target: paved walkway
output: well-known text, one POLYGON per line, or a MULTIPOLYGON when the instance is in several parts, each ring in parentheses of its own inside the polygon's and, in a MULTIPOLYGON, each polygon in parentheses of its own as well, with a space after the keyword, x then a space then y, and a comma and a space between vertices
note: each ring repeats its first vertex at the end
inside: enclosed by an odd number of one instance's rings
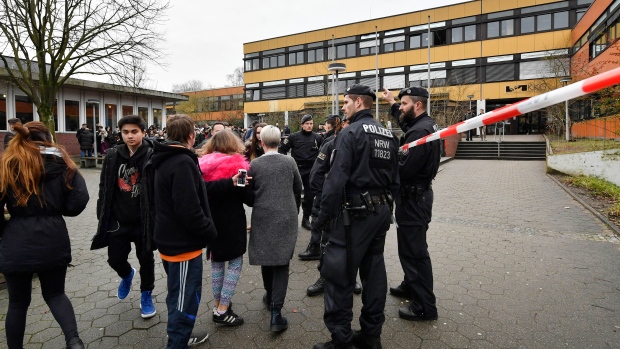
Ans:
MULTIPOLYGON (((620 244, 617 237, 546 176, 544 162, 531 162, 454 160, 443 165, 434 184, 436 197, 433 221, 429 234, 429 244, 434 266, 436 294, 438 298, 439 320, 426 323, 411 323, 398 318, 397 311, 404 301, 388 295, 383 340, 383 348, 619 348, 620 343, 620 244)), ((96 226, 95 209, 99 170, 90 169, 84 171, 92 198, 87 209, 80 217, 68 219, 72 240, 74 260, 67 276, 67 292, 75 308, 81 335, 90 348, 163 348, 166 336, 165 276, 161 264, 157 262, 155 295, 158 314, 150 320, 140 319, 138 285, 127 299, 120 301, 115 297, 119 279, 106 264, 106 250, 89 251, 90 240, 96 226)), ((284 310, 291 327, 280 336, 272 336, 268 330, 269 315, 261 301, 263 293, 259 268, 246 263, 233 301, 236 312, 245 318, 246 324, 235 329, 215 326, 209 317, 213 303, 210 288, 209 265, 205 262, 205 278, 202 303, 196 328, 209 330, 213 334, 204 348, 311 348, 315 342, 327 340, 329 335, 322 321, 322 297, 308 298, 304 289, 317 278, 316 262, 302 262, 296 259, 292 260, 290 283, 284 310)), ((64 348, 63 336, 41 297, 39 283, 35 281, 27 328, 25 348, 64 348)), ((392 227, 385 247, 389 284, 397 284, 403 277, 397 254, 395 231, 392 227)), ((7 307, 7 292, 3 289, 0 294, 0 348, 6 347, 3 321, 7 307)), ((296 253, 303 250, 309 239, 309 232, 300 229, 296 253)), ((359 316, 360 297, 355 295, 355 317, 359 316)))

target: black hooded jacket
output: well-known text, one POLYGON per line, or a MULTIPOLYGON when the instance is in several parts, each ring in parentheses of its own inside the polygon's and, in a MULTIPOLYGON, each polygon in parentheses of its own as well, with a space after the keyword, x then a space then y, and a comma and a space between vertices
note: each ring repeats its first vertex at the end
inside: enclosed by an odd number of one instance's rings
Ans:
POLYGON ((7 206, 11 217, 7 222, 2 214, 0 221, 0 272, 8 274, 13 273, 38 272, 65 266, 71 262, 71 245, 67 228, 63 216, 77 216, 84 210, 89 200, 89 196, 84 179, 77 170, 70 183, 72 190, 65 185, 65 177, 68 168, 62 157, 57 155, 51 154, 43 154, 44 160, 44 172, 40 184, 42 207, 38 196, 32 195, 24 208, 17 206, 12 191, 6 188, 7 194, 0 202, 0 207, 7 206))
POLYGON ((168 256, 173 256, 202 249, 215 240, 217 232, 211 216, 205 184, 198 163, 198 159, 194 153, 176 142, 166 142, 162 143, 154 143, 152 162, 154 173, 152 185, 154 189, 150 200, 154 208, 155 216, 153 239, 161 253, 168 256))

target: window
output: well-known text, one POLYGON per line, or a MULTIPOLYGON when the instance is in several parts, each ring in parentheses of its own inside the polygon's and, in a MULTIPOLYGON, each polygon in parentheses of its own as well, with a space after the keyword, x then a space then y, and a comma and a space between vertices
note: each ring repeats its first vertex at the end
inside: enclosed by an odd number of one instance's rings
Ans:
POLYGON ((360 48, 360 55, 367 55, 376 54, 376 48, 375 46, 372 46, 368 47, 360 48))
POLYGON ((405 36, 394 36, 396 37, 391 37, 383 39, 383 48, 384 52, 390 52, 404 50, 405 36))
POLYGON ((551 14, 547 14, 543 15, 536 16, 537 20, 537 30, 540 31, 550 30, 552 28, 551 23, 551 14))
POLYGON ((133 113, 133 106, 129 106, 123 105, 122 108, 122 116, 132 115, 133 113))
POLYGON ((471 41, 476 40, 476 26, 474 25, 468 25, 470 26, 452 28, 452 43, 456 43, 464 41, 471 41))
POLYGON ((34 111, 32 102, 29 97, 23 96, 15 95, 15 109, 17 118, 21 119, 22 123, 24 124, 30 121, 33 121, 34 111))
POLYGON ((587 9, 581 9, 576 11, 577 18, 577 22, 579 22, 586 12, 587 9))
POLYGON ((567 28, 568 28, 569 24, 569 19, 568 21, 569 15, 569 11, 564 11, 566 12, 562 12, 554 13, 553 16, 553 25, 554 29, 567 28))
POLYGON ((318 83, 309 83, 307 86, 307 96, 324 96, 325 94, 325 85, 322 81, 318 83))
POLYGON ((503 36, 509 36, 514 35, 514 20, 512 19, 507 20, 492 22, 487 23, 487 38, 493 38, 503 36))
POLYGON ((336 58, 340 59, 341 58, 355 57, 356 55, 356 44, 352 43, 354 44, 350 44, 340 45, 336 46, 336 58))
POLYGON ((452 85, 471 84, 476 83, 478 79, 478 69, 475 67, 470 67, 466 68, 453 69, 450 75, 452 85))
POLYGON ((514 35, 514 20, 510 19, 512 20, 509 20, 501 21, 501 36, 507 36, 514 35))
POLYGON ((285 55, 281 54, 283 55, 279 55, 267 57, 263 57, 263 69, 273 68, 285 66, 285 55))
POLYGON ((154 108, 153 111, 153 118, 154 126, 157 128, 161 128, 162 124, 162 109, 154 108))
POLYGON ((230 96, 222 96, 220 97, 221 101, 222 110, 226 111, 233 110, 232 97, 232 96, 228 95, 230 96))
POLYGON ((260 100, 260 90, 247 90, 245 91, 246 101, 256 101, 260 100))
POLYGON ((65 124, 65 131, 76 131, 80 128, 79 121, 79 101, 64 100, 64 104, 65 124))
POLYGON ((139 116, 144 120, 147 125, 148 123, 148 108, 146 107, 138 107, 138 116, 139 116))
POLYGON ((383 83, 379 86, 386 87, 389 89, 401 89, 405 87, 405 75, 393 75, 389 76, 384 76, 383 79, 383 83))
POLYGON ((507 63, 509 64, 490 65, 486 67, 486 82, 509 81, 514 80, 515 70, 515 63, 507 63))
POLYGON ((313 49, 308 51, 308 63, 319 62, 323 61, 324 59, 324 51, 323 47, 318 49, 313 49))
POLYGON ((521 32, 522 34, 527 33, 531 33, 535 32, 535 17, 524 17, 526 18, 521 18, 521 32))
POLYGON ((289 53, 289 60, 288 65, 303 64, 304 62, 304 52, 296 52, 292 53, 289 53))
MULTIPOLYGON (((421 33, 423 34, 415 35, 410 37, 410 49, 425 47, 427 47, 427 37, 428 37, 427 33, 421 33)), ((430 41, 431 47, 433 44, 432 39, 432 35, 431 38, 431 43, 430 41)))
POLYGON ((566 58, 559 58, 558 63, 562 65, 558 67, 556 63, 552 64, 547 60, 524 62, 520 62, 519 73, 519 79, 522 80, 534 79, 543 78, 553 78, 557 76, 562 76, 563 72, 569 71, 570 60, 566 58))
MULTIPOLYGON (((92 128, 95 123, 97 124, 101 124, 101 120, 99 116, 99 104, 97 103, 88 103, 87 101, 86 106, 86 123, 91 130, 92 128), (93 119, 93 118, 93 113, 95 117, 95 119, 93 119)), ((97 130, 92 130, 95 131, 97 130)))
POLYGON ((245 71, 259 70, 260 69, 259 62, 260 64, 260 60, 259 58, 255 58, 253 59, 249 59, 245 61, 245 71))
POLYGON ((304 85, 293 85, 287 87, 287 97, 290 98, 300 98, 305 96, 304 93, 304 85))
POLYGON ((115 104, 105 104, 106 122, 106 126, 109 126, 113 128, 116 128, 117 124, 117 108, 115 104))
POLYGON ((286 98, 286 88, 283 86, 278 87, 264 88, 262 91, 262 99, 265 100, 269 100, 282 99, 286 98))

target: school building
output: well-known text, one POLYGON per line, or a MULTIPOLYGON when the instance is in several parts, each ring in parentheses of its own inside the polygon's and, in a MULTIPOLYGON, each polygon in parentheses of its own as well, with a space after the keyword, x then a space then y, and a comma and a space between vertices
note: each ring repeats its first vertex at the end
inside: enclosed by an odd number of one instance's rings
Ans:
MULTIPOLYGON (((620 0, 476 0, 452 5, 267 39, 244 44, 245 122, 272 114, 282 115, 285 121, 294 122, 305 112, 312 111, 318 114, 331 113, 333 73, 329 70, 335 62, 343 68, 338 74, 337 88, 340 102, 346 87, 359 82, 375 88, 377 66, 379 86, 395 91, 410 85, 428 87, 429 43, 430 60, 431 113, 442 127, 460 121, 470 104, 477 115, 479 109, 489 111, 562 86, 561 79, 571 76, 571 56, 595 49, 595 54, 585 53, 590 60, 605 55, 604 44, 597 44, 601 27, 610 28, 611 22, 617 23, 620 0)), ((563 122, 563 113, 553 118, 549 110, 541 110, 508 120, 505 134, 544 133, 551 121, 563 122)), ((380 101, 379 118, 388 118, 388 107, 380 101)))

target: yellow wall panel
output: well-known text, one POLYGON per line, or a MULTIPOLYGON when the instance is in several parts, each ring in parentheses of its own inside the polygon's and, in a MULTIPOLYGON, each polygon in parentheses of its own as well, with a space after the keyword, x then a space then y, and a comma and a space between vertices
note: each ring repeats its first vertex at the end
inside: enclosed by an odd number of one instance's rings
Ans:
POLYGON ((496 40, 489 40, 483 41, 482 55, 485 56, 493 56, 498 55, 499 51, 499 39, 494 39, 496 40))
POLYGON ((521 36, 517 37, 517 43, 515 48, 512 49, 515 50, 511 53, 522 52, 530 52, 535 51, 535 41, 534 37, 537 35, 524 35, 526 36, 521 36))
POLYGON ((509 37, 507 38, 503 38, 498 40, 498 54, 501 55, 508 54, 512 53, 516 51, 520 51, 522 49, 517 47, 518 41, 518 37, 509 37))
MULTIPOLYGON (((500 7, 499 5, 500 1, 491 1, 485 0, 482 5, 483 9, 483 13, 487 13, 500 11, 500 7)), ((502 0, 505 2, 506 2, 506 0, 502 0)))
MULTIPOLYGON (((417 13, 412 13, 407 15, 407 26, 412 26, 419 25, 421 22, 421 18, 420 13, 419 13, 415 12, 417 13)), ((426 17, 424 20, 426 21, 426 17)))
POLYGON ((455 45, 461 47, 453 49, 454 44, 449 46, 442 46, 431 49, 431 62, 441 62, 446 61, 449 57, 453 57, 450 55, 454 54, 454 59, 461 59, 456 57, 462 57, 464 52, 463 45, 455 45))
POLYGON ((535 51, 548 50, 554 49, 555 47, 554 42, 554 38, 553 33, 543 33, 545 34, 540 34, 536 36, 535 37, 535 51))
POLYGON ((465 13, 465 7, 463 6, 451 6, 447 8, 449 14, 449 18, 453 19, 457 18, 461 18, 466 16, 465 13))
POLYGON ((394 57, 394 66, 397 67, 402 66, 406 66, 408 65, 407 58, 407 54, 404 52, 400 52, 393 55, 394 57))
POLYGON ((480 2, 481 1, 477 1, 475 2, 471 2, 465 3, 462 5, 464 8, 464 17, 467 17, 480 14, 481 9, 480 2))

